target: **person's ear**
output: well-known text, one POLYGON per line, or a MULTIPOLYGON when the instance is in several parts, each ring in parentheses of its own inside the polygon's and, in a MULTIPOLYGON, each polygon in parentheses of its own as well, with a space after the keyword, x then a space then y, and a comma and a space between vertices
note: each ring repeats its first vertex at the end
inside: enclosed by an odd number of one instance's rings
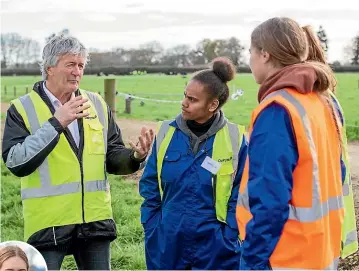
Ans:
POLYGON ((261 55, 261 59, 263 64, 265 64, 269 62, 271 55, 266 51, 265 51, 262 49, 260 53, 261 55))
POLYGON ((48 67, 46 71, 48 76, 52 76, 53 74, 53 67, 48 67))
POLYGON ((219 103, 220 102, 216 99, 212 101, 210 105, 209 110, 210 112, 214 112, 218 109, 219 103))

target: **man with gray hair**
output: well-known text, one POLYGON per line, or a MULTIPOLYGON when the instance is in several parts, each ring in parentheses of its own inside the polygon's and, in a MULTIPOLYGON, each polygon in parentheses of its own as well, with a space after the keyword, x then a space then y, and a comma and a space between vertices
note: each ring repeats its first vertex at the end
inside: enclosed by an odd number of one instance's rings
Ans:
POLYGON ((62 35, 53 38, 44 46, 41 69, 44 80, 35 83, 33 89, 30 93, 12 101, 7 114, 3 138, 2 155, 7 167, 15 175, 21 177, 21 193, 24 222, 24 240, 39 250, 45 259, 49 270, 59 270, 66 255, 73 255, 79 269, 102 270, 110 270, 110 242, 116 238, 116 225, 113 218, 107 173, 121 175, 129 174, 139 170, 146 158, 154 137, 153 131, 142 128, 137 145, 130 142, 131 148, 126 148, 123 142, 120 130, 115 121, 110 109, 100 95, 79 88, 88 56, 87 49, 74 37, 62 35))

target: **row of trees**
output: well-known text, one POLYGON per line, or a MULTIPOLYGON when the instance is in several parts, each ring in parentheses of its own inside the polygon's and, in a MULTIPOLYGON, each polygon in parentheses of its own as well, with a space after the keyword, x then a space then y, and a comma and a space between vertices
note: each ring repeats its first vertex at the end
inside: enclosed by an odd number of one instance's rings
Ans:
POLYGON ((239 39, 235 37, 217 40, 205 39, 197 43, 196 47, 192 48, 186 44, 180 44, 166 50, 159 42, 155 41, 149 42, 141 45, 137 48, 127 49, 119 47, 107 52, 100 52, 97 50, 91 50, 91 62, 88 64, 93 67, 117 66, 126 65, 132 66, 145 65, 160 65, 181 67, 185 66, 202 65, 209 62, 218 55, 229 57, 233 62, 237 66, 244 64, 243 52, 244 48, 239 39))
MULTIPOLYGON (((241 41, 235 37, 231 37, 227 39, 204 39, 198 42, 194 48, 186 44, 180 44, 166 50, 158 41, 152 41, 141 45, 137 48, 126 49, 121 47, 117 47, 105 52, 99 50, 95 48, 90 48, 90 57, 89 68, 93 68, 127 66, 138 66, 142 65, 146 66, 159 65, 165 66, 184 67, 207 64, 217 56, 227 56, 238 66, 245 65, 244 52, 245 48, 241 41)), ((38 41, 23 37, 16 33, 6 33, 1 35, 1 68, 37 68, 40 59, 41 49, 38 41)), ((345 49, 348 64, 355 65, 359 65, 359 33, 345 49)), ((323 48, 327 53, 329 46, 329 40, 325 31, 321 25, 317 34, 323 48)), ((69 29, 63 29, 59 34, 69 34, 69 29)), ((46 41, 52 38, 56 34, 55 33, 45 38, 46 41)), ((337 66, 341 64, 337 61, 333 64, 337 66)))

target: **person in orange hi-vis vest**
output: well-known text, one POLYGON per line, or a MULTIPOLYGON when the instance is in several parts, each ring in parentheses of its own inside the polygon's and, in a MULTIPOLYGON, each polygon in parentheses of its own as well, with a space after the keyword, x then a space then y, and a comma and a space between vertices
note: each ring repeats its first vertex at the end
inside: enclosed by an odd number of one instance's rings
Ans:
POLYGON ((308 32, 303 30, 298 23, 288 18, 275 18, 268 20, 256 27, 251 35, 250 66, 255 79, 260 86, 258 97, 259 104, 252 113, 249 131, 249 146, 247 159, 240 187, 236 212, 236 216, 242 244, 239 268, 243 270, 278 269, 337 269, 341 247, 341 230, 344 216, 342 190, 342 173, 344 165, 341 161, 341 137, 342 129, 338 114, 329 93, 335 83, 334 74, 328 65, 314 61, 307 61, 309 49, 313 45, 308 32))

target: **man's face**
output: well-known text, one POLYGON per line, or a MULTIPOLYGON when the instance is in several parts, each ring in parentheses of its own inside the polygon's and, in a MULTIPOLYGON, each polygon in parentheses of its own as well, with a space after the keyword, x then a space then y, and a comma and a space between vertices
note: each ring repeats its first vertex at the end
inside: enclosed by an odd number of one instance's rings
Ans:
POLYGON ((74 92, 79 88, 79 84, 81 79, 83 75, 85 63, 84 57, 78 55, 66 54, 59 57, 58 61, 56 66, 48 68, 48 80, 55 84, 58 87, 63 90, 63 93, 70 93, 74 92))

